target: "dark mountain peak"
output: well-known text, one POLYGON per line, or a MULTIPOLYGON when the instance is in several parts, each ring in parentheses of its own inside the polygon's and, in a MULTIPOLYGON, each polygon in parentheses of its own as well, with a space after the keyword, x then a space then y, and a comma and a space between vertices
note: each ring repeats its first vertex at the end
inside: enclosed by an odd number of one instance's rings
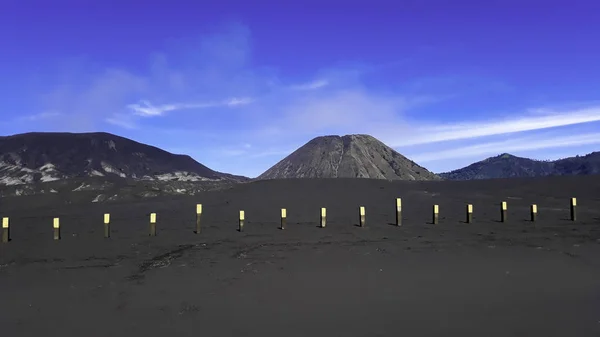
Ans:
POLYGON ((328 141, 344 140, 348 141, 350 140, 357 139, 374 140, 378 140, 372 136, 365 134, 349 134, 347 135, 331 135, 319 136, 312 139, 307 143, 330 142, 328 141))
POLYGON ((423 180, 440 179, 435 175, 400 154, 372 136, 363 134, 353 134, 344 136, 332 135, 322 136, 314 138, 259 176, 258 179, 299 178, 370 178, 404 180, 423 180))
MULTIPOLYGON (((600 151, 595 151, 590 153, 589 153, 583 156, 583 157, 588 158, 600 158, 600 151)), ((582 157, 578 155, 577 155, 576 157, 582 157)))
POLYGON ((593 152, 583 156, 575 156, 552 161, 550 160, 539 160, 515 156, 507 153, 503 153, 497 156, 491 157, 456 170, 440 174, 444 179, 455 180, 487 179, 517 177, 537 177, 553 175, 568 175, 591 174, 600 173, 600 152, 593 152))
POLYGON ((31 139, 31 140, 38 139, 51 139, 55 140, 60 139, 103 139, 108 140, 113 139, 126 140, 131 142, 135 142, 135 141, 113 134, 106 132, 87 132, 83 133, 61 132, 28 132, 26 133, 16 134, 5 136, 1 136, 0 139, 6 138, 31 139))
POLYGON ((552 164, 545 162, 515 156, 508 153, 503 153, 496 156, 487 158, 481 161, 472 164, 460 169, 449 172, 441 173, 440 176, 445 179, 454 180, 489 179, 494 178, 523 177, 545 176, 551 174, 552 170, 552 164))
POLYGON ((577 156, 565 158, 553 161, 554 166, 556 175, 575 175, 600 174, 600 152, 592 152, 582 156, 577 156))
POLYGON ((507 153, 503 153, 501 154, 483 159, 481 162, 493 162, 507 160, 512 158, 512 155, 511 155, 507 153))
POLYGON ((482 161, 482 162, 486 162, 502 160, 517 159, 527 159, 525 158, 518 157, 509 153, 502 153, 500 154, 495 156, 489 157, 483 160, 482 161))
POLYGON ((76 177, 97 176, 114 176, 131 179, 189 181, 247 180, 247 178, 234 176, 214 171, 197 162, 189 156, 173 154, 156 147, 137 142, 120 136, 104 132, 83 133, 49 132, 32 132, 22 134, 0 137, 0 184, 15 184, 56 180, 76 177))
POLYGON ((498 156, 498 157, 504 159, 515 158, 517 157, 513 155, 508 153, 503 153, 498 156))

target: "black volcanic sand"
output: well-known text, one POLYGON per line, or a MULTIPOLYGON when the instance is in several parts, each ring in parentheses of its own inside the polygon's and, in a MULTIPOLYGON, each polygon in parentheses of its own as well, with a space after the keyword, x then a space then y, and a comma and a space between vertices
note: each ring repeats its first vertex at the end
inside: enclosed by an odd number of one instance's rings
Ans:
POLYGON ((600 336, 600 176, 574 177, 456 182, 393 182, 370 180, 291 180, 254 182, 223 191, 210 192, 193 198, 151 199, 141 203, 115 204, 88 204, 28 209, 28 197, 5 202, 2 215, 11 217, 12 242, 0 245, 0 331, 3 336, 495 336, 600 336), (204 204, 203 233, 194 235, 195 203, 204 204), (103 239, 102 213, 112 213, 112 239, 103 239), (403 198, 404 226, 395 227, 395 197, 403 198), (158 212, 158 237, 148 237, 148 214, 158 212), (62 241, 52 240, 52 219, 55 215, 61 217, 62 241), (569 197, 578 197, 578 222, 569 221, 569 197), (280 207, 288 208, 288 228, 278 230, 280 207), (474 224, 464 224, 466 202, 474 204, 474 224), (508 223, 499 222, 499 202, 508 201, 508 223), (367 228, 358 228, 358 206, 366 206, 367 228), (430 225, 432 204, 440 204, 440 224, 430 225), (238 210, 246 210, 246 231, 237 232, 238 210), (321 206, 328 208, 327 228, 317 228, 321 206), (538 203, 539 222, 529 222, 529 204, 538 203))

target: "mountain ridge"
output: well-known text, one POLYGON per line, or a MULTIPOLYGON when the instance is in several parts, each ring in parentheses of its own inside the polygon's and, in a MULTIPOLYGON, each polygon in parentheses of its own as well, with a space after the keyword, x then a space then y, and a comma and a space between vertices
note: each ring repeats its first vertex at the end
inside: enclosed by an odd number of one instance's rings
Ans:
POLYGON ((159 148, 106 132, 73 133, 65 132, 31 132, 0 137, 0 183, 6 185, 41 182, 80 177, 108 176, 115 175, 119 177, 143 180, 204 181, 233 181, 242 182, 250 178, 215 171, 196 161, 188 155, 174 154, 159 148))
POLYGON ((328 135, 313 138, 254 179, 242 176, 212 170, 185 154, 175 154, 154 146, 106 132, 73 133, 69 132, 30 132, 0 137, 0 184, 5 186, 46 182, 64 179, 92 177, 113 177, 143 181, 184 182, 219 182, 236 183, 258 180, 292 178, 365 178, 397 180, 465 180, 522 177, 539 177, 555 175, 583 175, 600 173, 600 151, 554 160, 539 160, 516 156, 505 152, 452 171, 435 174, 394 150, 372 136, 364 134, 328 135))
POLYGON ((485 179, 507 178, 516 177, 535 177, 554 176, 575 175, 600 174, 600 151, 595 151, 582 156, 580 155, 553 160, 539 160, 516 156, 508 153, 503 153, 499 155, 487 158, 458 169, 447 172, 438 173, 441 177, 447 180, 462 180, 485 179))

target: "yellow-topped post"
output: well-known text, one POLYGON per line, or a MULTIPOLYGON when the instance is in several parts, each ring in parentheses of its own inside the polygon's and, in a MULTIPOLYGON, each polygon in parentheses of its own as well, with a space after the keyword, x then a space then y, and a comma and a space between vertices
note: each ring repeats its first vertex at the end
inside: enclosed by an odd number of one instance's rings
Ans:
POLYGON ((397 226, 401 226, 402 224, 402 202, 401 198, 396 198, 396 224, 397 226))
POLYGON ((201 222, 202 208, 202 204, 197 204, 196 207, 196 228, 195 232, 196 234, 200 234, 201 232, 201 222))
POLYGON ((2 242, 4 243, 8 243, 10 240, 10 235, 9 218, 7 217, 3 217, 2 220, 2 242))
POLYGON ((507 203, 506 201, 502 201, 501 206, 501 222, 505 222, 507 218, 507 203))
POLYGON ((366 218, 366 214, 365 207, 364 206, 360 206, 359 209, 359 223, 360 227, 364 227, 365 225, 366 218))
POLYGON ((325 228, 326 226, 326 221, 327 215, 326 208, 321 208, 320 223, 321 228, 325 228))
POLYGON ((59 218, 54 218, 53 221, 54 239, 55 240, 60 240, 61 237, 60 232, 60 222, 59 218))
POLYGON ((245 214, 244 210, 240 210, 239 213, 239 223, 238 230, 241 232, 243 232, 245 219, 245 214))
POLYGON ((150 218, 149 235, 152 236, 156 236, 156 227, 157 217, 156 213, 152 213, 150 214, 150 218))
POLYGON ((571 221, 576 221, 577 215, 576 217, 577 199, 573 197, 572 199, 571 197, 570 208, 571 221))
POLYGON ((466 211, 466 223, 472 223, 473 219, 473 205, 471 204, 467 204, 466 211))
POLYGON ((104 236, 105 238, 109 238, 110 236, 110 214, 106 213, 104 216, 103 222, 104 224, 104 236))
POLYGON ((530 210, 530 218, 532 222, 535 222, 537 219, 537 215, 538 211, 537 206, 536 204, 532 204, 530 210))
POLYGON ((433 217, 432 222, 434 225, 439 223, 439 205, 434 205, 433 208, 433 217))
POLYGON ((287 216, 287 210, 284 208, 282 208, 281 211, 281 220, 280 225, 282 225, 278 228, 285 229, 285 225, 287 216))
POLYGON ((282 208, 281 211, 280 228, 281 229, 285 229, 286 225, 287 212, 285 208, 282 208))

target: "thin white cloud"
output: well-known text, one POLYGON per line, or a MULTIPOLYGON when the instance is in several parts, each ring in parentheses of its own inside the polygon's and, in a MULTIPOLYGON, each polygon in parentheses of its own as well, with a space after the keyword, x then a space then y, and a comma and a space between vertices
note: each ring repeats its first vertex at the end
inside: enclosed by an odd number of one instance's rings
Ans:
POLYGON ((221 105, 234 106, 250 104, 250 103, 254 102, 254 99, 247 97, 243 97, 245 98, 232 98, 222 103, 221 105))
POLYGON ((600 133, 583 134, 567 136, 548 135, 517 138, 503 141, 491 142, 439 151, 434 151, 410 156, 412 160, 421 163, 461 158, 465 158, 476 157, 484 155, 496 155, 501 153, 510 152, 527 151, 580 146, 585 145, 600 144, 600 133))
POLYGON ((313 90, 321 88, 326 86, 329 85, 329 81, 322 79, 318 80, 316 80, 312 82, 298 85, 291 86, 291 89, 296 90, 313 90))
POLYGON ((253 150, 251 145, 246 143, 241 145, 241 147, 222 148, 214 151, 213 152, 225 157, 233 157, 254 158, 258 158, 278 156, 287 156, 295 150, 289 149, 282 150, 280 149, 272 149, 253 150))
POLYGON ((223 156, 233 157, 234 156, 240 156, 246 154, 247 152, 246 150, 238 149, 223 149, 219 151, 219 154, 223 156))
POLYGON ((200 109, 225 106, 231 106, 229 107, 244 105, 252 103, 253 99, 247 97, 243 98, 232 98, 219 102, 197 103, 180 103, 168 104, 156 106, 147 100, 141 100, 139 103, 126 105, 135 115, 145 117, 152 117, 161 116, 168 112, 172 111, 188 109, 200 109))
POLYGON ((297 149, 289 149, 287 150, 269 150, 252 153, 248 156, 251 158, 258 158, 269 157, 278 156, 283 157, 287 156, 297 149))
POLYGON ((133 111, 135 115, 147 117, 156 116, 160 116, 167 112, 180 109, 182 108, 182 106, 176 105, 168 105, 154 106, 148 100, 143 100, 138 103, 126 105, 128 106, 126 107, 133 111))
POLYGON ((33 122, 58 117, 62 115, 61 113, 54 111, 47 111, 45 112, 39 113, 37 114, 19 117, 17 120, 21 122, 33 122))
POLYGON ((120 115, 115 115, 115 116, 108 118, 105 119, 105 122, 123 128, 132 130, 133 129, 137 129, 138 127, 134 121, 128 116, 120 115))
POLYGON ((408 137, 403 136, 399 137, 390 135, 386 138, 388 143, 393 147, 403 147, 415 145, 449 141, 498 135, 520 132, 539 130, 600 121, 600 106, 592 107, 574 110, 570 110, 556 111, 544 109, 536 109, 529 112, 524 116, 512 116, 506 119, 490 120, 478 122, 462 122, 443 125, 415 126, 412 135, 408 137))
POLYGON ((302 137, 324 133, 330 134, 341 133, 365 133, 376 130, 380 127, 389 124, 398 124, 400 115, 410 104, 405 98, 380 95, 361 88, 351 88, 324 93, 312 94, 276 99, 261 106, 257 113, 261 120, 256 131, 257 135, 266 138, 271 138, 275 136, 284 136, 288 139, 293 136, 302 137), (277 115, 273 115, 272 111, 277 111, 277 115), (261 117, 262 113, 269 114, 261 117))
POLYGON ((222 156, 231 157, 236 157, 244 155, 247 155, 251 153, 250 151, 252 147, 252 145, 248 143, 243 143, 234 147, 227 147, 213 150, 213 152, 217 153, 222 156))

